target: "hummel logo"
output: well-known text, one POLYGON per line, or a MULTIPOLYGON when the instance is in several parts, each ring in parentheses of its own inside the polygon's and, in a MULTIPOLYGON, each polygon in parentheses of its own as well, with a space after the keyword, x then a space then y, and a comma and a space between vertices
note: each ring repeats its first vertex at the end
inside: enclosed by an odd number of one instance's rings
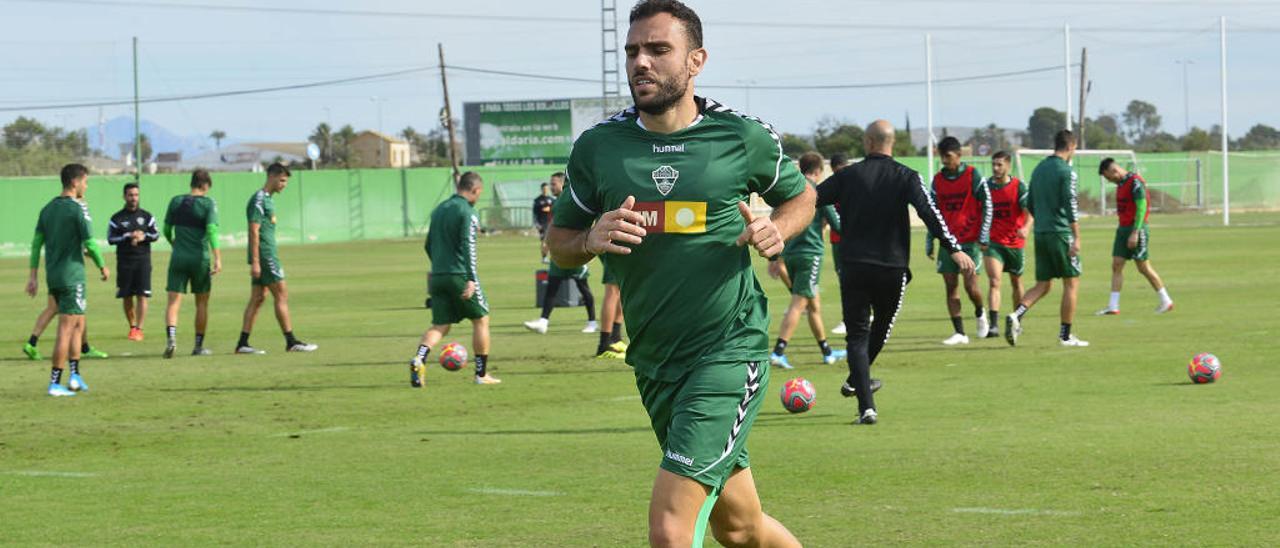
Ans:
POLYGON ((654 154, 671 153, 685 153, 685 144, 682 143, 677 145, 662 145, 652 144, 654 154))
POLYGON ((693 459, 673 452, 671 450, 667 450, 665 456, 667 458, 683 464, 687 466, 693 466, 693 459))

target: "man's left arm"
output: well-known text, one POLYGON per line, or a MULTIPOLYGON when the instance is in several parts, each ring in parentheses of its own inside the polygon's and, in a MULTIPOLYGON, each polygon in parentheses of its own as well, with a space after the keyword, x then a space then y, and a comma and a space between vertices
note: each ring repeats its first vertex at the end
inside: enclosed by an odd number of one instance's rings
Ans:
POLYGON ((773 257, 783 250, 785 241, 794 237, 812 221, 815 214, 816 193, 803 175, 782 149, 780 139, 769 125, 750 121, 744 138, 748 170, 748 189, 760 195, 774 209, 768 217, 754 217, 745 201, 739 203, 739 210, 747 225, 736 241, 738 245, 751 244, 763 257, 773 257))
POLYGON ((149 243, 158 241, 160 235, 154 216, 148 215, 147 222, 147 226, 144 232, 144 240, 149 243))

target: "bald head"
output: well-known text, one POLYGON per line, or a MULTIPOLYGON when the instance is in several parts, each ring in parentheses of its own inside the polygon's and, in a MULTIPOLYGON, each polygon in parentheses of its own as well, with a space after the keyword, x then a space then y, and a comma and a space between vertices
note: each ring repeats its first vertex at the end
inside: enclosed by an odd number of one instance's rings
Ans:
POLYGON ((875 121, 868 126, 864 133, 864 146, 868 154, 877 153, 887 155, 891 155, 893 148, 895 137, 895 130, 891 123, 882 119, 875 121))

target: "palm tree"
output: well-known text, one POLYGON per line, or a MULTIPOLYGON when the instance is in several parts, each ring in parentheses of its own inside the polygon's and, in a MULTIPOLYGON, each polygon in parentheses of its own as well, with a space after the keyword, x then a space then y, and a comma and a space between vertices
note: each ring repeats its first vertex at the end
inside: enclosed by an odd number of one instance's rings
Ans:
POLYGON ((221 130, 213 130, 209 136, 209 138, 214 139, 216 144, 216 148, 220 150, 220 141, 226 137, 226 133, 221 130))

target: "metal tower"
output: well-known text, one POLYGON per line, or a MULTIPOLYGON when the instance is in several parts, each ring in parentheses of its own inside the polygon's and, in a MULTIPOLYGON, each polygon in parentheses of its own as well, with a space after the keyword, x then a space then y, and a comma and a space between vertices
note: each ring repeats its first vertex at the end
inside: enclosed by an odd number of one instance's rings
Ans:
POLYGON ((602 106, 602 115, 606 117, 612 114, 610 106, 612 98, 621 96, 620 76, 622 71, 618 58, 618 33, 616 0, 601 0, 602 58, 602 106))

